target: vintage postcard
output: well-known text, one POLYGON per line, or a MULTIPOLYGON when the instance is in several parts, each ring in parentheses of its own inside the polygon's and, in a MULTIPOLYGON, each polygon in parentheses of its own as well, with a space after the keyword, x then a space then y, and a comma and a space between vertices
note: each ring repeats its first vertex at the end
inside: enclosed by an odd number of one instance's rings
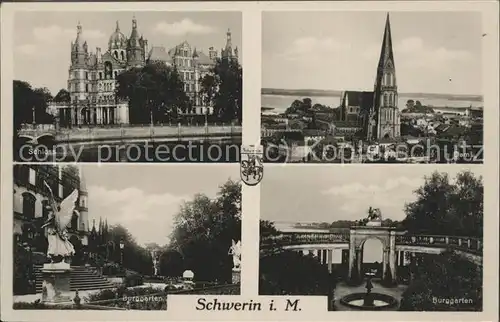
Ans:
POLYGON ((13 65, 14 161, 23 162, 237 162, 242 130, 241 12, 163 12, 153 11, 71 12, 57 11, 41 12, 19 12, 14 15, 13 65))
POLYGON ((354 310, 373 311, 483 311, 483 261, 484 199, 483 166, 417 166, 409 171, 407 167, 364 167, 348 167, 335 175, 325 176, 331 165, 310 167, 274 167, 267 169, 265 181, 261 185, 260 263, 259 295, 323 295, 328 297, 328 311, 350 311, 354 310))
POLYGON ((494 1, 440 1, 418 2, 350 1, 130 2, 38 2, 2 4, 1 11, 1 235, 1 321, 433 321, 496 321, 498 313, 499 75, 499 3, 494 1))
POLYGON ((13 170, 13 228, 13 281, 14 309, 153 310, 168 310, 167 294, 215 294, 236 295, 240 294, 241 252, 241 186, 236 165, 214 167, 206 166, 116 166, 92 164, 79 165, 15 164, 13 170), (176 181, 176 185, 166 184, 158 176, 176 181))
POLYGON ((364 163, 483 163, 483 140, 482 41, 487 35, 482 30, 481 13, 476 11, 458 12, 397 12, 363 11, 294 12, 264 12, 262 16, 262 79, 261 118, 262 136, 269 151, 267 162, 364 163))

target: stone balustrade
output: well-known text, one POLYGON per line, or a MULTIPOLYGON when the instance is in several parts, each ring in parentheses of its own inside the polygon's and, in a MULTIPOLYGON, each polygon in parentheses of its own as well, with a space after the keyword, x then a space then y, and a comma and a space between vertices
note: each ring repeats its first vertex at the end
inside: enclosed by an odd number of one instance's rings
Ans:
MULTIPOLYGON (((448 248, 448 247, 474 254, 482 254, 482 239, 469 237, 433 235, 417 235, 399 234, 395 236, 395 245, 421 246, 430 247, 448 248)), ((261 248, 271 248, 278 245, 281 246, 306 245, 321 244, 349 243, 350 239, 350 234, 347 230, 346 232, 323 233, 284 233, 274 236, 267 236, 261 240, 261 248)))

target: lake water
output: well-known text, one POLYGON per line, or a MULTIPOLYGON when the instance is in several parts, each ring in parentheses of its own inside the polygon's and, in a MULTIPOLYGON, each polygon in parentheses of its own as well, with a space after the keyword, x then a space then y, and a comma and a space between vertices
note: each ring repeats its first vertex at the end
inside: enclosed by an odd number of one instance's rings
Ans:
MULTIPOLYGON (((365 242, 364 246, 363 255, 363 262, 366 263, 382 262, 382 256, 383 248, 382 244, 379 240, 375 239, 370 239, 365 242)), ((285 232, 328 232, 328 230, 313 229, 301 228, 294 228, 295 222, 274 222, 275 227, 280 231, 285 232)), ((335 265, 341 263, 341 250, 334 250, 332 260, 335 265)))
MULTIPOLYGON (((406 103, 409 99, 420 100, 423 105, 428 105, 438 107, 464 107, 471 106, 476 107, 483 106, 483 102, 459 100, 433 99, 399 96, 398 99, 398 106, 400 110, 405 108, 406 103)), ((261 106, 266 107, 273 108, 272 112, 283 113, 289 107, 294 100, 301 100, 305 97, 298 96, 278 95, 273 95, 263 94, 261 97, 261 106)), ((340 96, 308 96, 312 101, 313 105, 317 103, 334 108, 340 106, 340 96)))

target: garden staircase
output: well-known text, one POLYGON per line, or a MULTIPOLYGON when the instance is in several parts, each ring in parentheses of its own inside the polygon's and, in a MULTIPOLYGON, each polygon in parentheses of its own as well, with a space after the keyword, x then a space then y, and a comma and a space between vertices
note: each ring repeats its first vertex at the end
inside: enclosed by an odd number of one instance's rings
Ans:
MULTIPOLYGON (((70 291, 94 290, 111 288, 116 287, 110 282, 103 276, 93 267, 79 266, 71 266, 70 279, 70 291)), ((36 285, 36 293, 41 293, 42 291, 43 278, 42 273, 42 265, 35 265, 36 285)))

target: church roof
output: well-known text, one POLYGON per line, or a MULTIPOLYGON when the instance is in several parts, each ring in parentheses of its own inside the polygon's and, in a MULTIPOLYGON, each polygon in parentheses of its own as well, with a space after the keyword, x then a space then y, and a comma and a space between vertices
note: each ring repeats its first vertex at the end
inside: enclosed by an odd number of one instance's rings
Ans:
POLYGON ((390 60, 394 65, 394 57, 392 45, 392 40, 389 14, 387 14, 385 27, 382 45, 381 52, 379 60, 379 68, 382 68, 386 66, 386 63, 390 60))
POLYGON ((346 106, 346 104, 349 106, 356 106, 360 107, 360 112, 369 112, 373 106, 374 100, 374 91, 346 91, 343 98, 342 105, 346 106))

